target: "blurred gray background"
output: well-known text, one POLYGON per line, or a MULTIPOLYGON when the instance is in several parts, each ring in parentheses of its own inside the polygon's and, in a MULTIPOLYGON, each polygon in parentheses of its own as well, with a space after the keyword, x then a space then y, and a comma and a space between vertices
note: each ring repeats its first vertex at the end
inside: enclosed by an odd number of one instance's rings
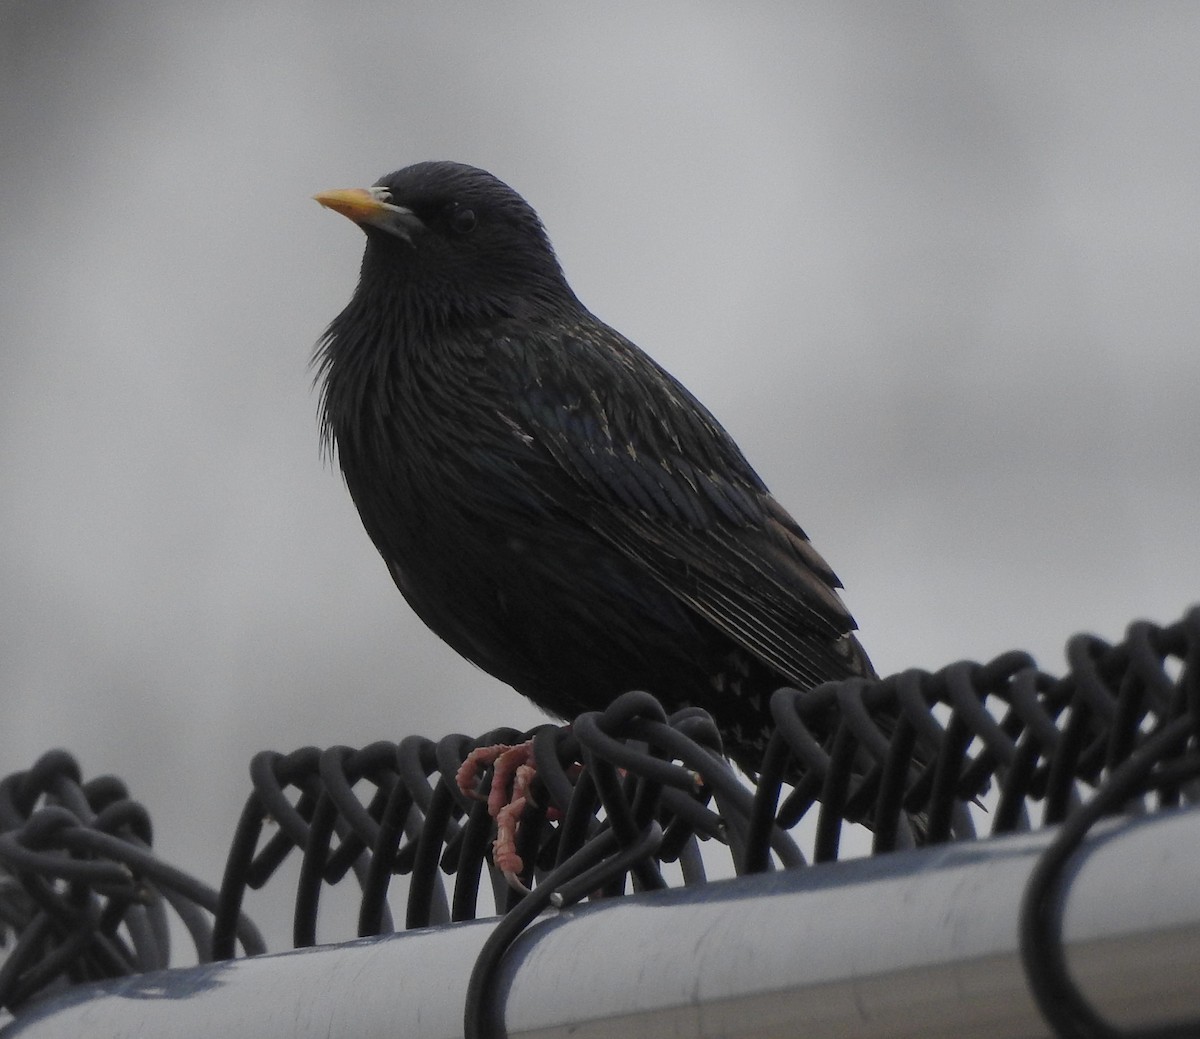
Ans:
POLYGON ((368 543, 342 484, 318 452, 309 352, 356 283, 362 234, 309 199, 321 188, 359 186, 412 161, 445 157, 491 168, 539 209, 580 298, 672 370, 716 412, 843 578, 866 645, 882 672, 1025 648, 1059 672, 1064 638, 1084 628, 1115 640, 1135 616, 1170 621, 1200 596, 1200 292, 1200 8, 1193 5, 569 5, 3 3, 0 12, 0 774, 24 767, 53 745, 72 749, 88 774, 118 772, 154 815, 160 853, 215 884, 244 795, 252 752, 538 723, 533 706, 457 658, 413 618, 368 543))

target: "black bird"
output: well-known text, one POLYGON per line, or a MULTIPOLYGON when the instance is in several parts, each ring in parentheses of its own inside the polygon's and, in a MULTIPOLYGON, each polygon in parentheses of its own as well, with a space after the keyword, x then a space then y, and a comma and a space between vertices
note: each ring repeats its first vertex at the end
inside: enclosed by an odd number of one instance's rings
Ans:
POLYGON ((458 652, 560 718, 603 707, 624 690, 647 689, 670 710, 696 704, 714 715, 731 759, 753 773, 771 729, 768 695, 782 684, 808 688, 825 681, 874 674, 838 593, 839 581, 710 412, 683 386, 634 344, 591 314, 570 289, 537 214, 518 194, 484 170, 449 162, 425 162, 388 174, 370 188, 323 192, 315 200, 357 222, 368 238, 358 287, 317 348, 323 439, 335 453, 363 523, 401 592, 424 622, 458 652))

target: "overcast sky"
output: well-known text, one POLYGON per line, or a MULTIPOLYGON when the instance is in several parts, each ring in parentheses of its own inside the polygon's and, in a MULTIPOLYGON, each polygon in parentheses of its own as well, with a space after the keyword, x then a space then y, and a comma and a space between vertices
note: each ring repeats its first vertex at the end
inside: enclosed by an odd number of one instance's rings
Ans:
POLYGON ((24 768, 50 746, 72 749, 88 775, 117 772, 152 812, 161 854, 216 884, 256 751, 537 724, 537 709, 458 658, 411 615, 364 534, 342 483, 319 454, 309 352, 354 289, 362 234, 309 199, 319 189, 363 185, 413 161, 447 158, 487 167, 522 193, 541 214, 576 292, 593 311, 646 348, 711 407, 841 576, 864 643, 882 673, 1024 648, 1060 672, 1064 639, 1085 628, 1115 641, 1134 617, 1171 621, 1200 596, 1200 7, 1191 4, 903 5, 697 5, 147 3, 4 3, 0 15, 0 774, 24 768))

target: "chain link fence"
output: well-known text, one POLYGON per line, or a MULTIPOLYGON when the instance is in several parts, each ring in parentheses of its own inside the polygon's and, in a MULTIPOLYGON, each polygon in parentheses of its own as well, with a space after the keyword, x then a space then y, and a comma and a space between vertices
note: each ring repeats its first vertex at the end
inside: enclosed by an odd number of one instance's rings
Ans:
MULTIPOLYGON (((167 920, 173 912, 187 928, 197 963, 262 953, 266 944, 242 908, 249 892, 270 883, 288 855, 300 854, 293 945, 312 946, 322 891, 352 873, 361 891, 356 933, 366 936, 490 915, 503 916, 474 966, 466 1011, 468 1034, 484 1035, 496 968, 510 944, 544 908, 705 881, 717 862, 734 874, 801 868, 845 855, 847 827, 867 827, 873 853, 1060 825, 1031 882, 1021 920, 1022 948, 1031 987, 1047 1018, 1062 1035, 1107 1035, 1072 985, 1064 967, 1054 906, 1072 853, 1099 819, 1112 814, 1155 812, 1193 802, 1200 768, 1200 607, 1168 626, 1136 621, 1118 645, 1082 634, 1068 641, 1068 674, 1051 677, 1020 651, 984 663, 960 662, 933 673, 911 670, 879 680, 830 683, 806 692, 780 688, 770 703, 777 727, 753 781, 734 772, 722 756, 719 733, 706 713, 692 709, 668 716, 653 697, 636 691, 564 725, 444 737, 256 755, 250 766, 251 790, 232 841, 221 889, 214 890, 154 856, 150 819, 117 778, 84 780, 72 755, 55 750, 0 783, 0 1004, 17 1015, 30 998, 79 982, 156 970, 171 964, 167 920), (537 773, 515 833, 525 891, 510 885, 492 862, 493 821, 484 803, 461 788, 458 771, 473 749, 530 740, 537 773), (399 876, 407 877, 403 924, 394 921, 390 888, 399 876)), ((485 794, 493 773, 480 776, 485 794)))

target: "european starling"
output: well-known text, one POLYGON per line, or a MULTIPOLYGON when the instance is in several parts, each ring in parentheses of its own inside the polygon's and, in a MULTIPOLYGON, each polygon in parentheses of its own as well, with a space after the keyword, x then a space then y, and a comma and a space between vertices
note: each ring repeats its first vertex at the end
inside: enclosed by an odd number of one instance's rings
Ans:
POLYGON ((484 170, 449 162, 425 162, 391 173, 370 188, 322 192, 315 200, 358 223, 367 239, 359 284, 348 306, 331 324, 317 352, 324 442, 335 452, 361 520, 400 590, 423 622, 461 654, 561 719, 604 706, 624 690, 647 689, 672 710, 695 704, 712 713, 732 760, 754 773, 771 728, 768 695, 782 684, 807 689, 824 681, 874 673, 836 589, 841 584, 789 513, 774 499, 727 432, 692 394, 632 342, 591 314, 570 289, 538 216, 518 194, 484 170))

